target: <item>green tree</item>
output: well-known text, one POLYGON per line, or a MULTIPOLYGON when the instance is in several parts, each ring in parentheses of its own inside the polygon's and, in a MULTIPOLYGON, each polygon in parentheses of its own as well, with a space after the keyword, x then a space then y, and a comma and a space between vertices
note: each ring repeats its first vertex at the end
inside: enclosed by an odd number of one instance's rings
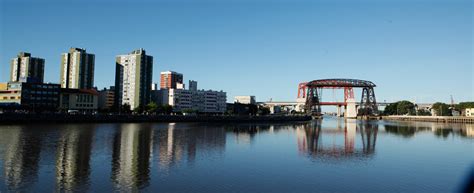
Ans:
POLYGON ((133 111, 134 112, 140 114, 144 112, 145 111, 145 107, 142 105, 140 105, 136 107, 133 111))
POLYGON ((431 116, 431 112, 428 111, 423 109, 419 109, 417 112, 417 115, 420 116, 431 116))
POLYGON ((120 111, 121 113, 125 113, 127 114, 131 113, 131 106, 127 103, 120 106, 120 111))
POLYGON ((270 110, 269 107, 259 107, 258 110, 258 114, 261 115, 266 115, 270 114, 270 110))
POLYGON ((171 114, 173 111, 173 107, 171 105, 165 104, 166 105, 162 105, 161 110, 162 108, 162 113, 170 115, 168 114, 171 114))
POLYGON ((386 106, 384 110, 384 114, 387 115, 393 115, 397 114, 397 106, 399 102, 394 102, 396 103, 392 103, 386 106))
POLYGON ((460 111, 463 111, 467 108, 474 108, 474 102, 461 102, 455 106, 455 110, 456 109, 460 111))
POLYGON ((412 103, 408 101, 404 100, 405 101, 399 101, 397 105, 397 114, 402 115, 414 115, 415 113, 415 105, 412 103))
POLYGON ((452 115, 451 112, 450 106, 444 103, 438 102, 433 104, 432 109, 436 112, 434 113, 438 116, 450 116, 452 115))
POLYGON ((154 102, 149 102, 151 103, 147 104, 145 108, 146 112, 151 113, 156 113, 158 109, 158 105, 154 102))

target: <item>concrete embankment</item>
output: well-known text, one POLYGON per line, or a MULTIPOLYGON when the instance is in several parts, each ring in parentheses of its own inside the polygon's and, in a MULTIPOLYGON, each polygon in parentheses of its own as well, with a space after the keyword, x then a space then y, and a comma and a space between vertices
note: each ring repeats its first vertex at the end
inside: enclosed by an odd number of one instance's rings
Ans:
POLYGON ((307 121, 311 120, 311 116, 191 116, 169 115, 74 115, 52 114, 0 114, 0 124, 23 123, 115 123, 138 122, 280 122, 303 121, 307 121))
POLYGON ((384 120, 388 120, 407 121, 417 121, 434 122, 453 123, 474 123, 474 117, 451 116, 450 116, 383 116, 382 119, 384 120))

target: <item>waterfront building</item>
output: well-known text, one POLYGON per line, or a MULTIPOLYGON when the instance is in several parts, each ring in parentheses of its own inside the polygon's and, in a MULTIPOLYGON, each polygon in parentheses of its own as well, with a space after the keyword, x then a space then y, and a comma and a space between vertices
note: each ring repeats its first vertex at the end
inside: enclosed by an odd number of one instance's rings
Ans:
POLYGON ((160 75, 160 88, 163 89, 176 89, 178 85, 179 84, 183 84, 183 74, 171 71, 167 71, 165 72, 161 72, 160 75))
POLYGON ((197 91, 197 81, 191 80, 189 80, 189 90, 193 91, 197 91))
POLYGON ((470 117, 474 117, 474 108, 466 108, 465 111, 465 116, 470 117))
POLYGON ((172 89, 162 89, 153 96, 157 104, 167 104, 173 106, 173 112, 182 112, 187 110, 191 110, 200 113, 224 113, 227 107, 226 100, 226 92, 221 91, 205 90, 197 90, 197 81, 192 81, 194 82, 189 84, 193 86, 193 90, 189 89, 182 88, 172 89))
POLYGON ((95 55, 87 53, 85 49, 77 48, 70 48, 69 52, 61 54, 61 66, 60 83, 62 88, 81 89, 92 89, 94 85, 94 75, 95 59, 95 55))
POLYGON ((110 110, 113 108, 115 99, 115 87, 113 86, 112 85, 109 89, 105 88, 103 90, 99 91, 99 98, 98 105, 98 109, 103 110, 110 110))
POLYGON ((256 104, 256 101, 255 96, 235 96, 234 99, 234 103, 247 104, 256 104))
POLYGON ((26 82, 29 80, 27 79, 32 79, 37 82, 43 82, 44 78, 44 68, 45 60, 41 58, 31 57, 31 54, 29 53, 24 52, 20 52, 17 56, 11 60, 11 64, 10 81, 13 82, 26 82))
POLYGON ((144 106, 150 102, 150 95, 152 82, 153 56, 146 55, 146 51, 143 49, 139 49, 125 55, 118 55, 116 58, 115 91, 115 98, 116 104, 120 106, 126 104, 130 105, 132 110, 140 106, 144 106))
POLYGON ((59 105, 59 109, 64 112, 68 112, 89 113, 93 113, 97 112, 99 98, 99 94, 96 90, 92 89, 74 89, 62 88, 61 93, 59 105))
POLYGON ((33 82, 8 82, 5 87, 5 83, 2 84, 0 92, 0 106, 5 107, 11 107, 34 111, 38 110, 43 111, 54 111, 58 108, 59 104, 59 93, 60 85, 58 84, 45 83, 33 82))
POLYGON ((152 91, 157 90, 159 90, 158 85, 157 83, 152 83, 151 88, 152 91))

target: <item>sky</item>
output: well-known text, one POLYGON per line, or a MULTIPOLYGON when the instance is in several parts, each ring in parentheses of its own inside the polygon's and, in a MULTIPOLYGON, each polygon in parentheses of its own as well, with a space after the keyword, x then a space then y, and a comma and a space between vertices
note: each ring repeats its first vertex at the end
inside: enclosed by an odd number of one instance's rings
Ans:
MULTIPOLYGON (((153 1, 145 0, 95 0, 60 1, 56 0, 0 0, 0 81, 4 82, 9 80, 9 61, 21 51, 30 52, 33 56, 45 59, 45 81, 59 83, 60 54, 68 51, 70 47, 86 48, 87 52, 95 54, 95 84, 99 89, 113 85, 115 77, 115 56, 141 48, 154 57, 153 81, 159 83, 159 72, 170 70, 184 73, 185 84, 189 80, 197 80, 199 89, 225 90, 230 101, 237 95, 255 95, 258 101, 295 101, 298 83, 327 78, 348 78, 370 80, 376 84, 375 93, 378 101, 408 100, 419 103, 440 101, 449 103, 452 95, 455 101, 474 101, 473 2, 468 0, 379 0, 329 1, 279 0, 275 1, 265 0, 204 0, 153 1)), ((342 91, 323 90, 323 101, 343 100, 342 91)), ((360 98, 361 90, 356 90, 356 98, 360 98)))

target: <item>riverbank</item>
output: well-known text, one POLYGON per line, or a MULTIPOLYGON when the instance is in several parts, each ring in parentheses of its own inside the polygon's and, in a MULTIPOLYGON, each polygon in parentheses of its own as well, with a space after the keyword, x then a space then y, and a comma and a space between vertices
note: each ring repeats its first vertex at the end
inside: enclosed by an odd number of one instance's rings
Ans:
POLYGON ((281 122, 304 121, 308 121, 312 119, 311 116, 226 116, 222 115, 214 116, 193 116, 171 115, 77 115, 55 114, 0 114, 0 124, 25 123, 117 123, 140 122, 281 122))
POLYGON ((434 122, 453 123, 474 123, 474 117, 451 116, 382 116, 382 119, 385 120, 407 121, 415 121, 434 122))

